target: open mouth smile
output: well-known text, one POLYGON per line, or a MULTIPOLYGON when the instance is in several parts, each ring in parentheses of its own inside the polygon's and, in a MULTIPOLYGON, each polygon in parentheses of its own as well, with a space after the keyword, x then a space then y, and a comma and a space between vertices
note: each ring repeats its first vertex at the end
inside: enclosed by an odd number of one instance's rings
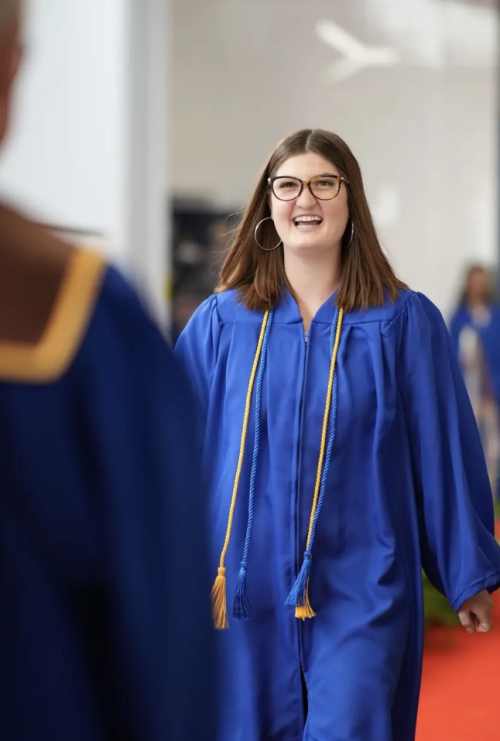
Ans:
POLYGON ((293 219, 294 226, 302 231, 308 231, 313 230, 319 227, 323 222, 322 217, 310 215, 306 216, 299 216, 293 219))

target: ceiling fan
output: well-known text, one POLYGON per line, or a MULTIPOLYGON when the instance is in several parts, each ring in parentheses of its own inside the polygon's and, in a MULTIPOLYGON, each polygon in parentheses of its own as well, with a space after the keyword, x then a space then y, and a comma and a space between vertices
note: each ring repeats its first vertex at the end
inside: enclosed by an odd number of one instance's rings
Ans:
POLYGON ((366 46, 334 22, 329 20, 319 20, 316 25, 316 33, 320 40, 340 54, 341 58, 332 64, 326 71, 324 75, 326 81, 332 83, 342 82, 364 69, 377 67, 382 68, 392 67, 400 63, 400 56, 396 50, 390 47, 382 46, 366 46))

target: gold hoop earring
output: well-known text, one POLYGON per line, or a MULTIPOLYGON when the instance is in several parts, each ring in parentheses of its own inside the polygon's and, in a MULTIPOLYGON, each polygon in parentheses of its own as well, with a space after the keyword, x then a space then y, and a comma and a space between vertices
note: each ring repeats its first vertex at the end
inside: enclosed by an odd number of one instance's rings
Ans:
POLYGON ((354 224, 352 220, 351 223, 351 234, 349 242, 347 246, 349 248, 352 244, 354 236, 354 224))
POLYGON ((256 243, 261 250, 266 251, 273 251, 277 249, 282 243, 282 242, 281 238, 277 245, 273 246, 275 247, 267 248, 263 247, 259 242, 257 238, 257 232, 261 224, 269 219, 273 220, 272 219, 272 217, 266 217, 260 221, 256 226, 254 232, 254 238, 256 243))

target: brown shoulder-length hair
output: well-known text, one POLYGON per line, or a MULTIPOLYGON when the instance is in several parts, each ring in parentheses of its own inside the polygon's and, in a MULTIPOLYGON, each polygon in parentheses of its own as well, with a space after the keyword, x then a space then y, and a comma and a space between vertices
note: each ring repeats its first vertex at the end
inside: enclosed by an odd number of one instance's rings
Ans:
MULTIPOLYGON (((269 202, 269 179, 289 157, 307 152, 317 153, 333 164, 347 181, 349 220, 342 241, 342 275, 337 304, 347 311, 383 305, 387 297, 393 302, 406 285, 397 278, 380 245, 366 198, 360 169, 356 159, 347 145, 340 137, 328 131, 307 129, 296 132, 279 143, 264 169, 236 232, 220 271, 216 292, 238 288, 246 308, 265 311, 274 307, 285 288, 290 288, 285 272, 282 246, 272 251, 266 251, 257 245, 254 235, 257 224, 271 214, 269 202)), ((264 248, 272 248, 279 240, 272 221, 268 219, 259 228, 259 241, 264 248)))

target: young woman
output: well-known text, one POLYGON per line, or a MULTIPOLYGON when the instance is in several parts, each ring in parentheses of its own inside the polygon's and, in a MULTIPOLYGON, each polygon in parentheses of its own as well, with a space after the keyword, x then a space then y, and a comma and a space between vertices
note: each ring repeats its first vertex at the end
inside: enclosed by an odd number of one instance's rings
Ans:
POLYGON ((459 304, 452 318, 450 329, 451 336, 475 415, 482 441, 494 498, 498 498, 498 489, 500 454, 500 420, 499 416, 500 388, 500 310, 493 300, 490 275, 481 265, 474 265, 468 269, 459 304))
POLYGON ((212 593, 215 627, 223 630, 219 635, 220 741, 409 741, 414 738, 421 669, 423 633, 421 567, 445 594, 468 630, 488 631, 491 626, 491 592, 500 585, 500 550, 493 537, 492 501, 481 444, 464 384, 440 313, 428 299, 407 289, 394 274, 379 245, 365 195, 359 166, 346 144, 332 133, 305 129, 281 141, 265 167, 222 268, 218 290, 196 312, 177 343, 177 355, 184 363, 198 398, 204 433, 204 453, 212 488, 209 507, 215 582, 212 593))

